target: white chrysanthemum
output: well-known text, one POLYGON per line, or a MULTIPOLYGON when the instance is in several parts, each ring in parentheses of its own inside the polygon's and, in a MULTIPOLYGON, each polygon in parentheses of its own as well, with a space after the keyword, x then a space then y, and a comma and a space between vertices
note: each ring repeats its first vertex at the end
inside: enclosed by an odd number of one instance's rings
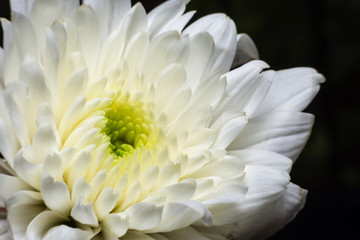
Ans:
POLYGON ((131 7, 130 0, 87 0, 81 7, 76 0, 11 0, 12 22, 3 19, 4 47, 1 53, 0 122, 0 151, 3 157, 0 170, 0 239, 7 239, 193 239, 252 239, 265 238, 279 229, 294 217, 304 204, 306 191, 289 182, 289 171, 308 138, 313 121, 312 115, 301 112, 316 94, 323 77, 313 69, 299 68, 275 72, 267 69, 269 65, 259 60, 251 61, 229 72, 235 56, 236 64, 241 64, 257 57, 257 51, 249 37, 243 34, 237 35, 234 23, 223 14, 208 15, 183 29, 194 13, 184 13, 187 0, 174 0, 166 2, 147 14, 140 3, 131 7))

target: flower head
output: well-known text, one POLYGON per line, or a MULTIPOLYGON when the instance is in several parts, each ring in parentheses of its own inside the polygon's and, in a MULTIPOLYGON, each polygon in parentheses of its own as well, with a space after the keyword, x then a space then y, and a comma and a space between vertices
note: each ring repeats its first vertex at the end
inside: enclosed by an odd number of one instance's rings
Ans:
POLYGON ((313 121, 312 115, 301 112, 316 94, 324 78, 313 69, 301 68, 279 71, 266 70, 269 65, 257 59, 257 49, 246 34, 237 34, 234 22, 222 14, 209 15, 194 22, 184 29, 194 12, 184 13, 187 0, 169 0, 147 14, 140 2, 131 7, 130 0, 86 0, 82 6, 75 0, 11 0, 12 22, 3 19, 4 47, 1 51, 0 124, 0 151, 3 157, 0 163, 0 205, 1 209, 0 236, 18 239, 231 239, 238 237, 242 239, 265 238, 279 229, 294 217, 304 204, 306 191, 290 182, 289 171, 308 138, 313 121), (241 66, 230 71, 231 64, 241 66))

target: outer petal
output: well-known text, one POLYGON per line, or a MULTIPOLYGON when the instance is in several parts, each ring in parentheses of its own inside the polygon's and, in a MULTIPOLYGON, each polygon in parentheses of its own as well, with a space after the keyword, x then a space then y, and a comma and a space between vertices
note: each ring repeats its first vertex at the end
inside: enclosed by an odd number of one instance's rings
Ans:
POLYGON ((201 240, 209 240, 209 238, 203 235, 199 232, 195 230, 195 229, 191 227, 188 227, 186 228, 174 231, 167 233, 162 234, 169 239, 174 240, 192 239, 201 240))
POLYGON ((310 134, 310 131, 313 124, 314 117, 310 114, 295 112, 274 112, 266 115, 251 119, 240 134, 236 138, 229 147, 229 150, 248 149, 255 149, 272 151, 283 155, 295 160, 303 148, 310 134))
POLYGON ((161 32, 161 29, 172 22, 175 19, 179 17, 184 13, 185 9, 185 0, 174 0, 172 1, 167 1, 157 7, 151 11, 148 15, 148 31, 150 36, 152 36, 156 35, 161 32))
POLYGON ((227 235, 235 236, 239 239, 243 239, 245 240, 249 239, 254 240, 259 239, 265 239, 269 237, 273 234, 278 231, 282 228, 295 217, 298 212, 302 209, 305 203, 307 192, 306 190, 302 189, 296 185, 290 183, 286 186, 286 190, 278 200, 264 210, 249 218, 235 224, 233 226, 230 233, 227 235))
POLYGON ((85 231, 78 228, 73 228, 66 225, 60 225, 50 229, 46 234, 43 239, 46 240, 65 240, 63 239, 72 240, 80 240, 78 239, 84 240, 91 239, 94 234, 91 230, 85 231))
POLYGON ((103 224, 102 222, 104 228, 112 232, 118 238, 124 235, 128 230, 128 215, 125 213, 112 213, 114 214, 110 214, 104 219, 103 224))
POLYGON ((214 59, 216 59, 212 69, 214 72, 220 69, 226 72, 229 70, 234 58, 236 49, 236 28, 234 22, 225 15, 223 14, 212 14, 204 17, 198 20, 186 28, 184 31, 185 34, 193 35, 202 32, 209 32, 214 39, 215 45, 215 52, 214 59))
POLYGON ((25 239, 25 234, 29 224, 38 214, 44 211, 46 207, 44 206, 40 195, 38 192, 24 191, 20 191, 11 196, 6 202, 8 214, 7 215, 8 220, 11 227, 11 231, 13 235, 14 239, 25 239))
POLYGON ((237 45, 235 57, 231 67, 234 68, 242 65, 252 60, 259 59, 259 54, 257 49, 254 43, 250 37, 246 34, 238 34, 237 37, 237 45))
POLYGON ((260 73, 269 66, 264 62, 256 60, 257 61, 252 61, 240 67, 229 72, 224 75, 227 79, 226 94, 215 109, 215 115, 218 119, 219 116, 225 112, 230 111, 240 111, 245 112, 246 116, 252 116, 252 115, 263 101, 270 88, 270 79, 271 71, 266 74, 260 73))
POLYGON ((34 240, 43 239, 46 234, 52 227, 60 225, 69 221, 68 219, 53 211, 43 211, 37 216, 31 222, 27 228, 26 233, 26 239, 29 240, 34 240))
POLYGON ((161 221, 159 225, 155 228, 148 231, 149 232, 161 232, 166 231, 166 232, 175 230, 183 228, 193 224, 198 221, 203 221, 207 225, 211 225, 211 215, 208 209, 206 209, 204 205, 194 201, 187 201, 189 202, 172 203, 166 204, 164 208, 161 221))
POLYGON ((11 164, 9 165, 13 165, 14 158, 16 151, 18 148, 18 143, 14 135, 12 130, 8 124, 0 118, 0 151, 5 159, 11 164))
POLYGON ((67 186, 64 182, 55 182, 53 177, 52 177, 48 175, 44 175, 41 181, 41 193, 45 203, 50 209, 57 211, 61 213, 68 214, 70 210, 71 205, 70 194, 69 190, 67 186))
POLYGON ((32 7, 33 3, 35 0, 10 0, 10 4, 11 10, 17 12, 21 13, 25 15, 27 15, 29 14, 32 7))
POLYGON ((2 174, 0 172, 0 190, 1 188, 0 197, 1 200, 5 200, 9 198, 11 195, 19 191, 24 190, 31 190, 32 188, 24 182, 18 178, 13 176, 2 174))
POLYGON ((257 110, 255 114, 257 116, 263 115, 272 111, 301 111, 308 105, 318 92, 320 87, 319 84, 325 81, 323 76, 315 71, 317 70, 309 68, 294 68, 276 72, 272 82, 271 87, 266 97, 262 103, 257 110))
POLYGON ((155 227, 160 223, 162 211, 162 207, 157 207, 156 205, 149 203, 144 203, 140 202, 133 205, 126 209, 125 214, 126 212, 129 216, 129 228, 141 231, 143 230, 147 230, 155 227))

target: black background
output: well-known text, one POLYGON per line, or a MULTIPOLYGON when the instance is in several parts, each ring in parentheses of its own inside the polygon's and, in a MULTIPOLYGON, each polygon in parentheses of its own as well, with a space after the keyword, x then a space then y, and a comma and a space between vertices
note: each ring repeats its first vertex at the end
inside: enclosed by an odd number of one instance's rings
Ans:
MULTIPOLYGON (((193 0, 188 6, 187 10, 197 10, 194 20, 210 13, 222 12, 227 14, 235 21, 239 33, 245 32, 251 36, 256 44, 260 53, 260 58, 268 63, 275 70, 301 66, 314 67, 326 77, 327 81, 323 84, 319 94, 305 111, 316 114, 316 120, 311 137, 302 154, 295 164, 291 174, 293 182, 309 190, 307 202, 304 208, 292 222, 270 239, 273 240, 292 239, 357 239, 359 235, 360 174, 359 153, 360 121, 359 108, 360 104, 359 83, 360 79, 358 75, 360 68, 359 58, 360 54, 360 0, 197 0, 193 0)), ((163 1, 159 0, 143 0, 143 5, 149 11, 163 1)), ((2 17, 9 18, 9 7, 6 1, 0 3, 2 17)))

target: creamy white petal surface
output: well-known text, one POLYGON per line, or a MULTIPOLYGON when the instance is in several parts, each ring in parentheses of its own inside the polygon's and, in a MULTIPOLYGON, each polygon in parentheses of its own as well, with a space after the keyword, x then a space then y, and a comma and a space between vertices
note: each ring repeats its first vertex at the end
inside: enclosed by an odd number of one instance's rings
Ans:
POLYGON ((147 14, 140 2, 132 6, 129 0, 87 0, 80 6, 77 0, 11 0, 11 21, 2 18, 4 33, 4 47, 0 52, 0 153, 0 239, 172 239, 264 239, 280 229, 293 218, 304 205, 307 191, 290 182, 289 171, 307 141, 314 120, 312 115, 301 112, 315 96, 324 77, 311 68, 297 68, 279 71, 266 70, 270 67, 258 58, 257 48, 247 34, 238 34, 234 22, 222 13, 203 17, 186 27, 194 12, 185 12, 187 0, 169 0, 147 14))

